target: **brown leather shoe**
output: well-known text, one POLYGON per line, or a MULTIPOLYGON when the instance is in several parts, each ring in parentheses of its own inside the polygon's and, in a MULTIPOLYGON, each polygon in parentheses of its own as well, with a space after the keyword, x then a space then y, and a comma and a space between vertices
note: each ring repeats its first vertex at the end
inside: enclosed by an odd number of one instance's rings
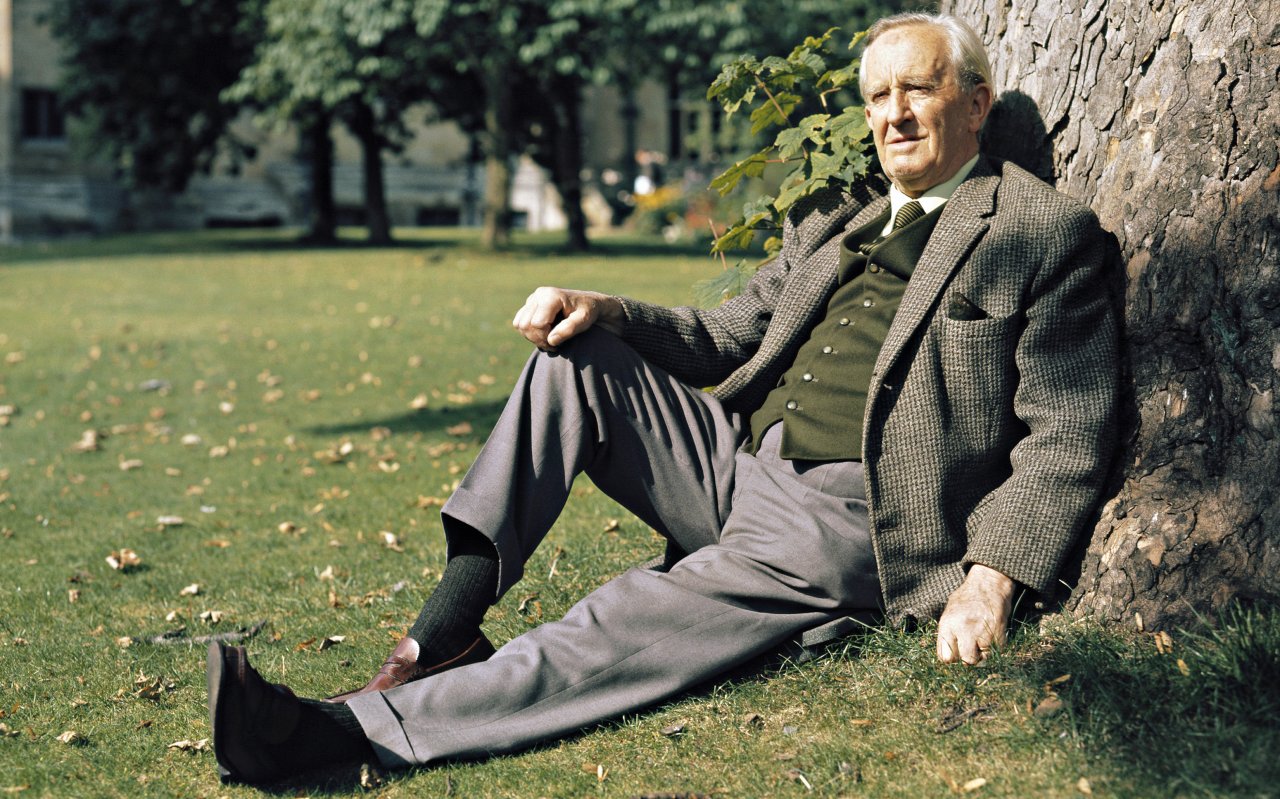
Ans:
POLYGON ((324 701, 335 703, 344 703, 351 698, 360 694, 387 690, 435 674, 462 666, 487 661, 496 651, 484 635, 480 635, 457 656, 430 667, 419 666, 419 643, 410 637, 402 638, 375 677, 362 688, 329 697, 324 701))
POLYGON ((301 703, 287 686, 267 683, 250 665, 244 647, 228 647, 215 641, 209 645, 207 660, 208 705, 215 753, 222 782, 237 781, 251 783, 270 782, 288 774, 267 752, 267 745, 282 743, 293 732, 298 722, 301 703))

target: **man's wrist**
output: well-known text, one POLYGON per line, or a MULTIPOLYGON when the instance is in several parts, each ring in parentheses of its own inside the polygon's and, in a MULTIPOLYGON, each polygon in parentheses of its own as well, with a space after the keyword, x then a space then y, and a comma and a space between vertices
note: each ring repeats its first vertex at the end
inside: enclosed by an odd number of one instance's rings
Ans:
POLYGON ((997 592, 1005 598, 1012 598, 1016 585, 1014 580, 996 569, 980 563, 975 563, 970 566, 966 580, 983 587, 997 592))
POLYGON ((621 335, 625 326, 626 316, 623 303, 621 298, 613 295, 602 295, 598 309, 596 324, 616 335, 621 335))

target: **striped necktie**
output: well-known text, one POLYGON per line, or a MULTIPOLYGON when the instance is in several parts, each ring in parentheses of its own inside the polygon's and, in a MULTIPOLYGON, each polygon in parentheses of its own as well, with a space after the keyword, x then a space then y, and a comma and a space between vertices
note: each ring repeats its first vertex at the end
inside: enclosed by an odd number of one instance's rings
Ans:
MULTIPOLYGON (((915 221, 924 215, 924 210, 919 201, 911 200, 900 207, 893 221, 892 231, 896 231, 915 221)), ((884 240, 886 236, 881 236, 873 241, 864 243, 859 246, 859 251, 865 255, 870 253, 872 249, 884 240)))

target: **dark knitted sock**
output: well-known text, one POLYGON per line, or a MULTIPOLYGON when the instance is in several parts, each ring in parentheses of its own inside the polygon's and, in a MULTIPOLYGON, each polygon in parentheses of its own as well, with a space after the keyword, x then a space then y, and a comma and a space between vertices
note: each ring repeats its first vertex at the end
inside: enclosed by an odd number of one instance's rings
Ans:
POLYGON ((457 657, 470 647, 480 635, 480 624, 496 593, 498 581, 498 557, 495 547, 487 537, 471 528, 459 525, 450 530, 451 556, 439 583, 422 608, 418 618, 408 632, 408 636, 418 642, 420 648, 419 663, 428 668, 457 657))
POLYGON ((268 746, 271 755, 286 771, 299 772, 336 764, 359 761, 373 761, 376 757, 353 711, 345 705, 300 698, 301 708, 298 722, 292 734, 284 742, 268 746))

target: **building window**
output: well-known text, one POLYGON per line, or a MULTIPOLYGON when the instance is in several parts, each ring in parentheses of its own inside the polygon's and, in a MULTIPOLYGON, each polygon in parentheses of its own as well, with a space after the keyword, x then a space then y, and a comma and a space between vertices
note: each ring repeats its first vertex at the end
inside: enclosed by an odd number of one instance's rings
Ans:
POLYGON ((60 141, 65 139, 65 117, 59 105, 56 94, 52 90, 38 89, 22 89, 22 139, 30 141, 60 141))

